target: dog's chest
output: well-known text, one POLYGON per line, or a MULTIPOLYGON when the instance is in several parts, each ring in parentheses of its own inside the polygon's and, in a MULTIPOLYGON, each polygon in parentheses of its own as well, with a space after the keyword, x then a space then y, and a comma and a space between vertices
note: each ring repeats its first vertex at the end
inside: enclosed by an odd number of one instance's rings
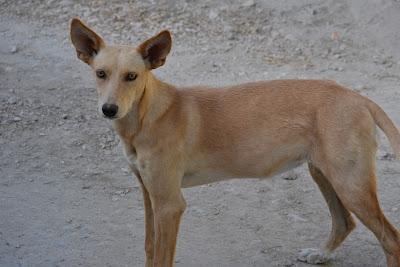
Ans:
POLYGON ((131 146, 125 144, 123 145, 123 149, 124 155, 128 163, 131 168, 137 169, 137 154, 135 148, 131 146))
POLYGON ((136 169, 137 165, 137 158, 136 154, 131 153, 129 154, 125 154, 125 158, 126 158, 130 167, 135 167, 136 169))

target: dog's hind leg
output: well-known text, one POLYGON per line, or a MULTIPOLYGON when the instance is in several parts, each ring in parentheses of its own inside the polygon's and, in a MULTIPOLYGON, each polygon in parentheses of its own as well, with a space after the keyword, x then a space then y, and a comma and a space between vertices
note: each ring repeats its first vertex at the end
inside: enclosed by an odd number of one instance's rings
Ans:
POLYGON ((386 255, 388 267, 400 267, 400 233, 388 220, 383 213, 378 201, 376 184, 375 165, 376 145, 375 134, 375 129, 372 125, 371 118, 367 116, 360 117, 357 120, 353 119, 353 127, 347 125, 333 129, 330 128, 325 135, 321 135, 319 145, 314 151, 312 158, 313 163, 324 175, 336 194, 343 206, 349 211, 358 217, 363 224, 372 231, 380 243, 386 255))
POLYGON ((354 228, 355 224, 351 214, 343 205, 329 181, 327 179, 321 171, 310 163, 309 164, 309 170, 312 177, 318 186, 330 210, 332 221, 332 229, 328 240, 324 247, 319 249, 311 248, 301 250, 298 257, 298 260, 313 264, 318 264, 327 262, 330 258, 332 253, 344 240, 347 236, 354 228))
POLYGON ((370 171, 368 179, 362 179, 365 183, 356 183, 352 185, 348 184, 341 185, 338 191, 339 196, 342 200, 344 205, 359 218, 362 223, 372 231, 382 246, 387 259, 387 265, 390 267, 400 267, 400 232, 391 224, 383 213, 379 204, 375 187, 375 173, 370 171))

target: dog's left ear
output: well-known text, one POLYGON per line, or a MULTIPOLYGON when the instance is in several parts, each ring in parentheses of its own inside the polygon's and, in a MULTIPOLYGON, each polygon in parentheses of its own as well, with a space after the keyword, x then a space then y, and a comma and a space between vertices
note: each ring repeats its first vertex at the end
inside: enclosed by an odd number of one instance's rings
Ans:
POLYGON ((168 30, 164 30, 155 36, 142 43, 138 48, 138 51, 142 56, 148 69, 155 69, 163 65, 164 65, 167 56, 171 50, 172 40, 170 32, 168 30))
POLYGON ((101 49, 106 46, 103 39, 87 26, 78 18, 75 18, 71 20, 70 33, 71 40, 76 50, 78 58, 90 65, 94 57, 99 51, 101 49))

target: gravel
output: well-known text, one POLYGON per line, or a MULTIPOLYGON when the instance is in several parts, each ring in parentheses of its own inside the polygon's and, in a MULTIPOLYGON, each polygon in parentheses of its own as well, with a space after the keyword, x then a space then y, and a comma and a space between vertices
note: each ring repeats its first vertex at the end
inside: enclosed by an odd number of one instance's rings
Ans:
MULTIPOLYGON (((98 115, 95 85, 89 68, 78 60, 69 40, 69 20, 78 15, 104 37, 107 43, 137 44, 163 29, 168 28, 173 34, 173 48, 165 66, 155 73, 163 80, 181 86, 203 84, 215 86, 258 80, 286 78, 306 78, 333 79, 371 98, 384 108, 391 118, 399 125, 400 37, 400 2, 390 0, 331 0, 325 1, 303 0, 296 1, 284 0, 202 1, 184 0, 114 1, 48 0, 0 1, 0 266, 144 266, 144 213, 139 184, 132 176, 122 155, 120 144, 109 123, 98 115)), ((258 181, 241 180, 219 183, 183 190, 188 206, 183 220, 177 249, 176 266, 310 266, 297 261, 297 250, 304 248, 315 247, 324 242, 330 231, 330 217, 323 199, 304 166, 274 179, 258 181)), ((379 135, 381 142, 378 152, 379 193, 383 209, 394 224, 400 226, 399 163, 393 159, 387 140, 379 135)), ((330 266, 385 266, 385 259, 376 239, 363 227, 359 227, 348 238, 330 266)))

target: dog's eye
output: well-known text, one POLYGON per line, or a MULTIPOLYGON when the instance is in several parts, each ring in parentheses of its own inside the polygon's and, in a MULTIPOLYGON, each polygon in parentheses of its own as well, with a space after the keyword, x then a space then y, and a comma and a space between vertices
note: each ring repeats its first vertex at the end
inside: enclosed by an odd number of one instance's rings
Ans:
POLYGON ((131 72, 127 74, 125 79, 127 80, 125 81, 133 81, 137 78, 137 74, 132 72, 131 72))
POLYGON ((105 79, 106 78, 106 74, 104 70, 97 70, 96 72, 96 76, 101 79, 105 79))

